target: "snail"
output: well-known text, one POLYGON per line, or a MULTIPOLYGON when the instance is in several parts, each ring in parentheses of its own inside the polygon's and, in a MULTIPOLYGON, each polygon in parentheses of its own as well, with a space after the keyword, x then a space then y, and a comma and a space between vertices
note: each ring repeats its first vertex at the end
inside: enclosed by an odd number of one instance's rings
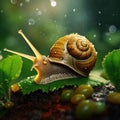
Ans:
POLYGON ((94 46, 87 38, 76 33, 77 34, 71 33, 73 34, 66 35, 63 37, 59 38, 51 48, 50 50, 50 54, 47 57, 38 52, 38 51, 32 44, 24 34, 21 29, 18 32, 24 39, 30 47, 34 53, 36 57, 13 51, 12 50, 6 49, 4 50, 12 53, 26 58, 30 60, 32 60, 33 64, 32 68, 33 68, 37 71, 37 75, 35 76, 34 81, 38 84, 45 84, 58 80, 62 80, 62 79, 78 77, 82 76, 87 77, 94 66, 96 62, 97 53, 94 47, 94 46))

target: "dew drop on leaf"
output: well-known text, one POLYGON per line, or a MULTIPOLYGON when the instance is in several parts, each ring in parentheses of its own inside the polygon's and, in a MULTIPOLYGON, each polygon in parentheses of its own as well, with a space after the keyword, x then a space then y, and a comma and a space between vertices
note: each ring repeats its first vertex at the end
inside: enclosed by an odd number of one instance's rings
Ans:
POLYGON ((53 91, 57 89, 57 87, 53 87, 52 90, 53 91))

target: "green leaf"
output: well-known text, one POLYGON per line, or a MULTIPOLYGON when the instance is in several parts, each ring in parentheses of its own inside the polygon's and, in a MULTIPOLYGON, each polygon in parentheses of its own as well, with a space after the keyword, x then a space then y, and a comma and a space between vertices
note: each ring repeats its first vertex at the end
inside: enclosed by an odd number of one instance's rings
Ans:
POLYGON ((107 74, 110 81, 115 85, 116 89, 120 91, 120 48, 119 50, 115 50, 111 52, 107 55, 105 57, 103 61, 103 67, 105 70, 107 74))
POLYGON ((30 94, 28 93, 33 92, 39 89, 40 89, 44 92, 47 92, 57 90, 60 88, 63 88, 65 86, 77 86, 81 84, 91 84, 93 86, 103 85, 104 84, 108 82, 109 81, 107 81, 103 78, 99 76, 99 75, 94 72, 90 74, 89 78, 82 77, 78 78, 67 79, 55 81, 51 83, 45 84, 37 84, 34 82, 34 78, 35 76, 30 77, 26 79, 20 81, 18 84, 20 87, 24 95, 25 94, 30 94))
POLYGON ((2 77, 1 79, 6 79, 13 80, 19 77, 21 71, 22 65, 22 60, 20 56, 14 55, 12 56, 10 56, 5 59, 1 61, 0 62, 0 69, 4 74, 1 73, 2 77))
POLYGON ((14 80, 18 78, 21 72, 22 65, 22 61, 21 57, 20 57, 16 55, 12 55, 14 56, 10 56, 0 61, 0 98, 4 96, 5 98, 4 94, 5 95, 8 97, 7 95, 9 94, 9 89, 12 82, 14 80))

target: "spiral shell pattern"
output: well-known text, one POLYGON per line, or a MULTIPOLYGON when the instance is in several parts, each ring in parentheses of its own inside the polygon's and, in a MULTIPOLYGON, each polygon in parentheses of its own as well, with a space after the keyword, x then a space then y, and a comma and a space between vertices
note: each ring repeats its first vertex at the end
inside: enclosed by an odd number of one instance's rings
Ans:
POLYGON ((49 60, 52 62, 62 64, 67 66, 79 74, 83 76, 88 76, 90 71, 91 71, 94 66, 96 62, 97 53, 95 49, 93 44, 85 37, 78 34, 72 34, 59 38, 51 48, 49 56, 49 60))

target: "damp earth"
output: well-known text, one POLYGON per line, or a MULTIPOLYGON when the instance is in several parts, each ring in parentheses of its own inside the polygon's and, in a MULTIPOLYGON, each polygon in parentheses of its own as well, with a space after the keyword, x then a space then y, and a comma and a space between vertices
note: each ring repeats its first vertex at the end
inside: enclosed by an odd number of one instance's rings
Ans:
MULTIPOLYGON (((12 108, 8 109, 7 113, 0 119, 3 120, 44 120, 77 120, 76 116, 75 115, 75 105, 68 101, 69 102, 62 102, 61 99, 61 95, 64 90, 73 90, 77 88, 70 86, 57 90, 53 92, 45 93, 44 93, 40 90, 34 92, 28 95, 23 95, 20 91, 16 93, 12 93, 12 101, 13 101, 15 105, 12 108)), ((89 99, 90 100, 91 100, 94 102, 101 102, 105 103, 106 107, 106 110, 102 113, 99 115, 94 115, 91 117, 86 119, 99 120, 119 120, 120 118, 120 105, 110 103, 106 101, 106 96, 115 89, 113 85, 110 83, 108 83, 107 85, 94 87, 94 92, 89 99)))

